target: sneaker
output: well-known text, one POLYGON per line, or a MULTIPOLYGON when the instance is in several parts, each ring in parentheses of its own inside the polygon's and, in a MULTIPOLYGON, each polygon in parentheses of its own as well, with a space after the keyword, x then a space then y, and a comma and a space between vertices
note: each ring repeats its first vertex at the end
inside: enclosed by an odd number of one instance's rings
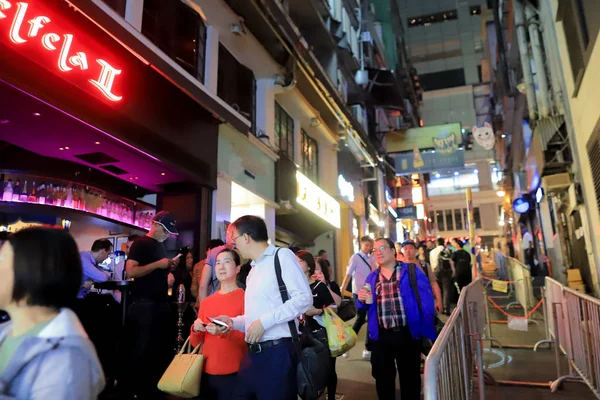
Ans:
POLYGON ((363 350, 363 351, 362 355, 363 359, 368 360, 370 360, 371 356, 371 352, 367 350, 363 350))
POLYGON ((349 357, 349 352, 347 352, 343 354, 342 357, 348 359, 349 357))

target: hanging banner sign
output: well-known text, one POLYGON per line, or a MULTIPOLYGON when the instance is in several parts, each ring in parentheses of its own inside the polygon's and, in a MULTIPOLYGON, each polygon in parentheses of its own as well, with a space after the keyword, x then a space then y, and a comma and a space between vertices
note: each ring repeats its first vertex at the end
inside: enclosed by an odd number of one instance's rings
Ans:
POLYGON ((479 145, 486 150, 492 150, 495 145, 495 135, 493 129, 490 124, 486 122, 483 127, 474 127, 472 132, 475 142, 479 145))
POLYGON ((447 154, 455 152, 458 147, 462 145, 461 123, 448 124, 409 129, 405 131, 392 131, 386 134, 386 148, 388 153, 410 152, 416 147, 421 150, 428 149, 435 149, 438 153, 447 154))
POLYGON ((402 207, 396 208, 397 218, 400 219, 417 219, 417 207, 415 206, 409 206, 405 207, 402 207))

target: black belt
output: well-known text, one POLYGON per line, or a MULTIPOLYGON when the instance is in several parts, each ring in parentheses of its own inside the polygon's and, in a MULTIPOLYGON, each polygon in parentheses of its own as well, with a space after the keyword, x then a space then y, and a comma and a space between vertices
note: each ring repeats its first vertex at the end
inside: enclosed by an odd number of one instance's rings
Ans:
POLYGON ((247 343, 248 349, 251 353, 257 354, 260 353, 268 348, 273 347, 277 345, 282 343, 291 342, 291 338, 283 338, 275 340, 271 340, 253 344, 247 343))

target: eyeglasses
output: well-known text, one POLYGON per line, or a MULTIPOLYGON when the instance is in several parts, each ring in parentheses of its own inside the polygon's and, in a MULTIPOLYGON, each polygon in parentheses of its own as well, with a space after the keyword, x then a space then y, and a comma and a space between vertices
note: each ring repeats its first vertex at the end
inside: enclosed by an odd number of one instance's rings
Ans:
POLYGON ((389 249, 391 248, 389 246, 381 245, 383 246, 375 247, 373 251, 374 253, 386 251, 384 250, 389 249))

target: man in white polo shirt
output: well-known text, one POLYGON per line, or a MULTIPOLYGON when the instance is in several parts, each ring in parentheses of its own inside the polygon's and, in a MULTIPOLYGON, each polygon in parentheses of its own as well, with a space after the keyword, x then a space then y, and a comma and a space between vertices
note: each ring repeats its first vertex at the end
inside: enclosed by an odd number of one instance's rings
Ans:
POLYGON ((223 316, 216 318, 228 324, 228 328, 221 329, 224 333, 232 329, 244 332, 249 351, 241 362, 238 375, 239 381, 233 399, 282 400, 297 400, 296 374, 298 358, 296 344, 292 342, 289 321, 295 321, 298 329, 297 318, 305 312, 313 303, 312 293, 307 280, 294 253, 288 249, 282 248, 278 250, 274 245, 269 245, 267 230, 264 220, 256 216, 244 216, 233 222, 231 241, 244 257, 253 260, 252 269, 247 277, 245 297, 245 314, 234 318, 223 316), (280 260, 282 276, 290 299, 283 303, 275 271, 275 259, 276 253, 280 260))

